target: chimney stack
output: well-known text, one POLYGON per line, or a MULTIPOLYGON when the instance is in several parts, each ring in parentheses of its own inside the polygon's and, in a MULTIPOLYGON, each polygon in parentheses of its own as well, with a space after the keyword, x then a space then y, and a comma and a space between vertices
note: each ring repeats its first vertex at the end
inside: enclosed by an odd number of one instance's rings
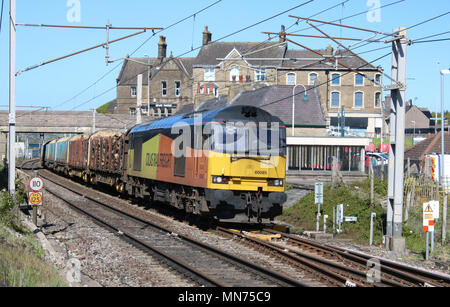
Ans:
POLYGON ((326 54, 329 55, 333 55, 334 50, 332 46, 330 45, 332 44, 329 44, 326 50, 326 54))
POLYGON ((167 48, 166 37, 164 36, 160 36, 160 40, 158 44, 158 59, 162 59, 166 58, 167 52, 167 48))
POLYGON ((278 42, 282 43, 286 42, 286 36, 285 27, 283 24, 281 27, 280 37, 280 41, 278 42))
POLYGON ((203 33, 203 46, 207 45, 211 42, 212 38, 212 33, 208 31, 208 26, 205 26, 205 31, 203 33))

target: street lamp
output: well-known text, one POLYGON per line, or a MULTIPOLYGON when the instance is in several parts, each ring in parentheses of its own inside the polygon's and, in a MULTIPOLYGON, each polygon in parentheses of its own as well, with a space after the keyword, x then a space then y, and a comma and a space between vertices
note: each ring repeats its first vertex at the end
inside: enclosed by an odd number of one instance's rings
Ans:
POLYGON ((146 57, 148 61, 147 79, 148 83, 148 89, 147 93, 148 97, 147 102, 147 116, 150 116, 150 57, 146 54, 143 56, 146 57))
POLYGON ((292 102, 292 136, 295 136, 295 90, 297 86, 303 86, 304 90, 304 94, 303 101, 307 102, 309 99, 307 94, 307 90, 305 86, 301 84, 298 84, 293 87, 292 102))
POLYGON ((413 123, 414 127, 413 141, 413 145, 414 145, 416 130, 416 121, 410 121, 413 123))
POLYGON ((445 167, 444 169, 445 148, 445 144, 444 140, 445 136, 445 129, 444 122, 445 118, 444 113, 445 115, 444 106, 444 76, 450 74, 450 69, 448 70, 441 70, 441 138, 442 154, 440 166, 441 176, 441 183, 443 186, 445 192, 444 182, 445 172, 444 174, 445 167))

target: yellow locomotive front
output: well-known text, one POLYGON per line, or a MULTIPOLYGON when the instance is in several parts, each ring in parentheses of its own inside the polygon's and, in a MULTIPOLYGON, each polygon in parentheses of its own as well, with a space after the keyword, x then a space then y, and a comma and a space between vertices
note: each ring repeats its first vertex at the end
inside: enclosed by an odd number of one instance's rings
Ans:
POLYGON ((241 222, 271 220, 282 213, 282 206, 286 199, 285 191, 286 159, 286 130, 283 123, 273 116, 270 123, 257 118, 247 122, 229 122, 215 125, 210 137, 211 141, 208 162, 208 176, 207 195, 216 216, 223 220, 241 222), (229 216, 233 210, 233 217, 229 216))

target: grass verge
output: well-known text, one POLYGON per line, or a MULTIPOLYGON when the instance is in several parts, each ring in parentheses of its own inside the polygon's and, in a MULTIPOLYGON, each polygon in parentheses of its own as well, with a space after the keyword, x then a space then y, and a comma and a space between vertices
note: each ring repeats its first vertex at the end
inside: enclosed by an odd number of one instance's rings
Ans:
MULTIPOLYGON (((44 252, 40 244, 35 238, 34 234, 21 224, 18 220, 16 213, 16 206, 24 201, 25 193, 20 187, 20 181, 16 181, 16 198, 15 202, 6 190, 0 191, 0 284, 15 287, 58 287, 67 285, 54 267, 48 264, 43 260, 44 252)), ((7 176, 3 170, 0 170, 0 177, 7 176)), ((4 182, 3 178, 0 182, 4 182)))

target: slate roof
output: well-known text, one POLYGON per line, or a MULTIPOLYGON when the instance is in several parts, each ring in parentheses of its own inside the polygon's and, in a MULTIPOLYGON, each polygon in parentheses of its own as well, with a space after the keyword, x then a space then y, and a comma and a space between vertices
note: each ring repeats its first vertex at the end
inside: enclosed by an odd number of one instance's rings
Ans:
MULTIPOLYGON (((252 91, 241 92, 230 104, 235 105, 250 105, 259 107, 273 115, 278 117, 287 125, 292 125, 292 104, 293 100, 292 96, 293 90, 293 86, 283 86, 279 85, 265 87, 252 91)), ((312 127, 326 127, 326 120, 321 105, 319 96, 314 86, 307 86, 308 101, 303 101, 303 88, 297 87, 295 91, 298 95, 295 98, 295 126, 312 127)))
POLYGON ((282 62, 282 58, 284 57, 287 47, 287 43, 271 42, 214 42, 202 47, 197 57, 193 63, 194 67, 217 66, 221 61, 217 58, 225 58, 235 49, 239 52, 241 56, 248 58, 261 58, 281 59, 279 60, 272 60, 268 61, 264 60, 248 60, 249 64, 255 66, 280 66, 282 62))
MULTIPOLYGON (((405 151, 405 159, 409 158, 414 161, 423 160, 425 155, 433 154, 442 152, 441 139, 442 132, 437 134, 428 138, 423 141, 418 143, 412 147, 411 147, 405 151)), ((450 132, 445 132, 445 154, 450 154, 450 132)))
MULTIPOLYGON (((152 67, 151 72, 152 77, 159 71, 163 64, 167 63, 166 61, 171 58, 165 58, 163 62, 162 60, 157 58, 132 58, 133 61, 124 61, 121 71, 117 79, 118 85, 137 85, 137 75, 142 74, 144 75, 143 80, 143 85, 148 85, 148 78, 145 77, 148 70, 148 66, 144 64, 149 62, 152 67)), ((192 65, 195 59, 196 58, 172 58, 190 78, 193 73, 193 69, 192 65)))
MULTIPOLYGON (((286 59, 283 63, 282 68, 291 69, 297 69, 302 68, 310 70, 311 69, 329 69, 335 66, 335 59, 330 59, 329 61, 323 60, 319 61, 314 59, 322 58, 321 56, 308 50, 287 50, 285 57, 286 59), (304 60, 304 58, 311 58, 311 60, 304 60), (332 66, 326 64, 327 62, 332 64, 332 66), (302 60, 294 60, 300 58, 302 60)), ((365 60, 354 53, 350 51, 339 50, 336 54, 338 56, 345 56, 345 58, 338 58, 339 62, 350 67, 362 70, 377 70, 377 68, 365 60)), ((320 53, 326 55, 328 51, 326 50, 316 50, 320 53)), ((339 65, 337 69, 343 69, 347 70, 347 68, 339 65)))

